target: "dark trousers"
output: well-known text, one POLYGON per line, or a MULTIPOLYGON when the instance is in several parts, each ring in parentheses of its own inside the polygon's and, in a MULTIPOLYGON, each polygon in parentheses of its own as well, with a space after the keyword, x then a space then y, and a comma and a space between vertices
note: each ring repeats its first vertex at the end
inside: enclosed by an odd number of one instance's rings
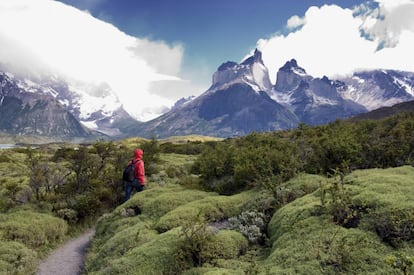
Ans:
POLYGON ((125 187, 125 201, 129 200, 132 193, 135 188, 137 193, 142 191, 144 187, 140 182, 138 179, 133 180, 135 181, 130 182, 126 182, 125 187))

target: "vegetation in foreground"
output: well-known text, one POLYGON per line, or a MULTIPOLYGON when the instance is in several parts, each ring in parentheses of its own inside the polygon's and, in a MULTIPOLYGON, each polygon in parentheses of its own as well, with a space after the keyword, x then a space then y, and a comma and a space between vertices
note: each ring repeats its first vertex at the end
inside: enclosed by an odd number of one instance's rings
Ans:
POLYGON ((412 161, 414 126, 413 114, 407 113, 376 122, 364 121, 353 124, 339 121, 324 126, 310 127, 302 124, 297 130, 260 134, 252 134, 242 138, 213 141, 188 140, 184 142, 131 139, 115 143, 102 141, 87 145, 53 144, 30 149, 18 148, 0 151, 0 220, 0 271, 4 273, 25 274, 33 272, 40 258, 78 229, 93 223, 94 219, 101 216, 87 261, 86 274, 370 274, 407 274, 413 270, 413 174, 412 161), (136 146, 144 147, 149 188, 122 204, 122 186, 120 172, 136 146), (24 223, 35 225, 29 228, 24 223))
POLYGON ((186 189, 178 183, 169 182, 162 186, 154 183, 147 189, 99 220, 96 234, 87 261, 87 274, 402 274, 403 266, 397 266, 404 256, 412 266, 414 252, 413 239, 414 211, 414 168, 409 165, 397 168, 358 170, 344 177, 343 186, 340 177, 329 178, 305 174, 297 175, 282 186, 287 192, 297 197, 292 201, 279 206, 271 216, 268 212, 276 200, 269 193, 251 190, 228 196, 210 192, 186 189))

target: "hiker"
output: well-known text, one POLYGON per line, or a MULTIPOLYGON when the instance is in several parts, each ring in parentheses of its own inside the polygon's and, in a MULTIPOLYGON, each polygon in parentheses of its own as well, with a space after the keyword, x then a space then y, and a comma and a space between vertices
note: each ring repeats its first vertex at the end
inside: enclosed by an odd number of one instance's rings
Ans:
POLYGON ((129 182, 126 182, 125 189, 125 201, 129 200, 130 197, 133 190, 134 189, 136 189, 136 192, 141 192, 143 189, 145 185, 145 171, 143 157, 143 153, 142 149, 139 149, 139 148, 134 150, 134 158, 128 163, 134 163, 134 177, 133 181, 129 182))

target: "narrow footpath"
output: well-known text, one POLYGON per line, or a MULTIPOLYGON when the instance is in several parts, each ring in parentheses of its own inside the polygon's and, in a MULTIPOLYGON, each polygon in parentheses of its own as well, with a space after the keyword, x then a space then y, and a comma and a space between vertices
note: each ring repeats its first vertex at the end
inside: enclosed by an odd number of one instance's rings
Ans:
POLYGON ((69 241, 62 246, 57 249, 40 264, 36 273, 36 275, 80 275, 83 269, 84 259, 89 243, 95 232, 92 228, 86 232, 78 237, 69 241))

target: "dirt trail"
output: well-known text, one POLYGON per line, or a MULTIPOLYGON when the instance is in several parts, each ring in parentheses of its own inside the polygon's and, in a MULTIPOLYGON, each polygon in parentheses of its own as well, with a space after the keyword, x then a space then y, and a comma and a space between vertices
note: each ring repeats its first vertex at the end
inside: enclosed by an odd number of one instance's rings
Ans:
POLYGON ((76 238, 69 241, 61 247, 56 250, 39 265, 36 275, 77 275, 81 274, 83 268, 84 258, 89 242, 95 232, 92 228, 80 236, 76 238))

